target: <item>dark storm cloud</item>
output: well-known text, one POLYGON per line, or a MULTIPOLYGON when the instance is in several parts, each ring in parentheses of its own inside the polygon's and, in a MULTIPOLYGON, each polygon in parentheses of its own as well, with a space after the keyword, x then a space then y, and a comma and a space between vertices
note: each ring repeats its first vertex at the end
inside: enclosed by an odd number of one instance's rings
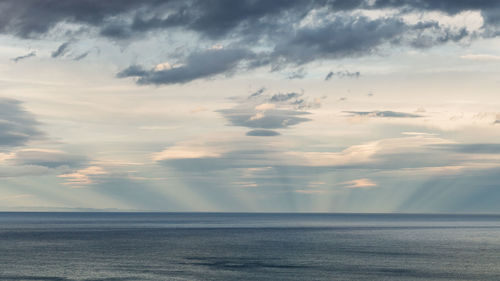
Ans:
POLYGON ((345 111, 345 113, 348 113, 352 115, 350 116, 362 116, 371 117, 390 118, 419 118, 424 116, 420 115, 409 113, 390 111, 345 111))
POLYGON ((26 59, 32 57, 36 56, 36 52, 34 51, 31 52, 25 55, 16 57, 11 59, 13 61, 17 63, 18 61, 26 59))
POLYGON ((237 68, 241 62, 254 56, 253 52, 243 49, 217 49, 202 51, 190 54, 181 66, 174 67, 167 69, 160 70, 156 69, 146 70, 137 65, 133 65, 117 74, 118 78, 131 77, 138 77, 137 83, 142 85, 151 84, 168 84, 183 83, 202 78, 208 78, 218 74, 229 74, 237 68))
MULTIPOLYGON (((24 1, 12 0, 7 0, 0 3, 1 18, 0 21, 0 31, 6 33, 25 38, 42 36, 58 24, 67 22, 87 25, 98 26, 103 25, 106 19, 131 11, 145 5, 143 1, 125 0, 119 0, 97 1, 92 0, 72 1, 44 0, 28 0, 24 1)), ((147 1, 150 6, 156 4, 161 1, 147 1)))
POLYGON ((31 140, 41 137, 44 134, 36 128, 39 124, 33 115, 24 109, 20 101, 12 99, 0 98, 0 148, 3 146, 11 147, 24 145, 31 140))
MULTIPOLYGON (((318 60, 361 56, 378 52, 383 45, 409 45, 420 48, 425 48, 451 41, 458 41, 469 34, 464 29, 459 32, 439 28, 432 32, 432 36, 422 33, 427 27, 421 23, 411 26, 396 18, 389 18, 373 19, 361 16, 340 16, 319 26, 308 26, 296 29, 288 29, 279 34, 271 36, 264 34, 258 34, 259 41, 267 42, 268 46, 274 46, 270 51, 253 52, 245 41, 247 36, 252 36, 252 31, 234 35, 234 39, 240 39, 240 43, 235 43, 233 48, 217 50, 195 51, 189 55, 180 67, 160 71, 139 69, 136 65, 119 72, 117 77, 127 77, 131 71, 140 73, 137 84, 165 84, 186 83, 196 79, 210 77, 217 74, 231 75, 238 70, 236 66, 241 63, 245 64, 244 70, 262 67, 270 67, 271 71, 278 71, 290 66, 297 66, 318 60)), ((340 71, 335 74, 339 77, 359 77, 359 73, 355 72, 340 71)), ((304 78, 305 72, 292 73, 289 78, 304 78)))
POLYGON ((489 22, 496 22, 498 16, 493 12, 500 7, 500 3, 494 0, 464 1, 451 1, 413 0, 393 1, 389 0, 365 1, 356 0, 317 1, 313 0, 305 1, 283 0, 267 1, 263 0, 245 1, 215 0, 195 0, 187 1, 173 0, 169 1, 159 0, 146 0, 142 1, 128 0, 115 0, 99 1, 91 0, 69 1, 47 0, 7 0, 1 2, 1 10, 0 31, 23 37, 31 37, 44 34, 59 23, 68 22, 98 27, 103 35, 113 37, 128 37, 135 33, 143 33, 151 30, 181 27, 199 32, 211 38, 219 38, 239 29, 242 32, 262 32, 274 27, 280 21, 297 22, 311 10, 317 8, 327 8, 330 13, 341 11, 350 11, 356 9, 374 9, 395 8, 404 11, 414 10, 421 11, 439 11, 450 14, 454 14, 469 10, 480 10, 489 22))
POLYGON ((272 130, 253 130, 246 133, 247 136, 266 136, 264 137, 271 136, 276 136, 280 135, 280 133, 272 130))
MULTIPOLYGON (((259 60, 254 61, 256 67, 270 65, 272 70, 279 70, 289 65, 300 65, 319 60, 347 58, 379 53, 380 49, 385 46, 411 46, 417 48, 428 48, 449 42, 456 42, 472 35, 464 28, 457 30, 440 26, 437 22, 419 22, 415 24, 409 24, 396 17, 387 17, 375 19, 357 15, 338 15, 333 19, 318 25, 303 27, 291 30, 275 37, 273 50, 266 54, 260 54, 259 60)), ((326 75, 331 77, 336 74, 340 77, 359 77, 358 73, 342 72, 326 75)))
POLYGON ((309 10, 315 5, 314 1, 294 1, 286 0, 266 1, 262 0, 250 1, 238 1, 220 0, 216 1, 196 0, 188 1, 174 0, 170 1, 158 0, 137 1, 133 0, 113 0, 101 1, 89 0, 71 1, 43 0, 30 0, 24 1, 8 0, 1 3, 1 10, 0 31, 22 37, 34 37, 42 35, 59 23, 67 22, 93 26, 99 28, 102 35, 112 37, 129 37, 137 33, 182 26, 187 29, 193 30, 212 38, 216 38, 226 35, 233 29, 240 28, 247 30, 270 17, 282 14, 309 10))
MULTIPOLYGON (((300 11, 301 8, 307 10, 314 6, 312 1, 290 1, 286 0, 268 1, 261 0, 251 1, 232 1, 228 0, 210 1, 199 0, 201 1, 170 1, 164 8, 163 13, 157 13, 152 16, 144 16, 137 13, 131 22, 127 25, 112 25, 103 30, 103 34, 107 36, 124 37, 129 37, 136 34, 152 30, 179 27, 195 31, 208 38, 217 39, 227 36, 236 31, 241 34, 253 35, 257 32, 270 32, 271 28, 276 26, 277 17, 285 18, 291 15, 295 18, 303 16, 303 12, 300 11)), ((147 5, 146 9, 152 9, 151 5, 147 5)))
MULTIPOLYGON (((7 0, 0 3, 0 32, 24 38, 42 38, 57 26, 66 23, 75 24, 86 31, 82 36, 98 35, 115 40, 124 39, 133 40, 142 38, 152 32, 171 30, 190 31, 201 39, 211 42, 228 41, 232 44, 231 49, 220 53, 212 53, 213 58, 207 57, 208 52, 186 49, 187 57, 182 66, 168 70, 156 71, 132 66, 119 72, 118 77, 138 76, 138 84, 169 84, 182 83, 219 74, 229 75, 238 70, 235 66, 244 61, 247 69, 269 66, 272 71, 298 66, 317 60, 355 57, 377 53, 384 46, 408 46, 416 48, 427 48, 441 44, 475 38, 478 34, 472 33, 466 29, 453 29, 433 21, 420 22, 413 24, 403 21, 401 16, 408 12, 437 11, 452 14, 472 10, 479 10, 485 18, 485 30, 493 30, 488 34, 496 34, 497 25, 500 21, 500 1, 455 1, 407 0, 399 1, 381 0, 377 1, 315 0, 304 1, 284 0, 267 1, 263 0, 243 1, 221 0, 193 0, 189 1, 173 0, 168 1, 154 0, 137 1, 131 0, 117 0, 99 1, 91 0, 69 1, 45 0, 7 0), (377 18, 366 17, 355 11, 359 9, 371 10, 398 9, 400 13, 377 18), (321 20, 314 24, 300 24, 305 17, 315 14, 321 20)), ((52 56, 57 57, 63 54, 67 47, 65 42, 52 56)), ((300 78, 304 76, 303 71, 289 74, 289 78, 300 78)))
POLYGON ((396 42, 400 41, 400 37, 407 29, 407 25, 398 19, 380 19, 372 20, 365 17, 339 17, 318 27, 304 27, 294 31, 289 37, 285 38, 277 43, 272 54, 274 60, 289 63, 303 64, 318 59, 348 57, 369 53, 382 44, 391 41, 396 42))
POLYGON ((479 10, 488 21, 492 21, 489 12, 493 11, 500 8, 500 3, 495 0, 445 0, 441 1, 427 0, 404 0, 400 1, 384 0, 376 0, 371 7, 375 9, 384 8, 391 8, 410 9, 422 11, 422 10, 433 11, 438 11, 453 15, 464 11, 475 10, 479 10))
POLYGON ((52 58, 56 58, 63 55, 68 51, 68 47, 70 43, 68 42, 66 42, 62 44, 51 54, 52 58))
POLYGON ((339 71, 335 72, 331 71, 327 74, 324 80, 327 81, 334 77, 335 76, 341 78, 347 77, 348 78, 358 78, 360 77, 360 73, 359 71, 355 72, 351 72, 346 70, 344 71, 339 71))

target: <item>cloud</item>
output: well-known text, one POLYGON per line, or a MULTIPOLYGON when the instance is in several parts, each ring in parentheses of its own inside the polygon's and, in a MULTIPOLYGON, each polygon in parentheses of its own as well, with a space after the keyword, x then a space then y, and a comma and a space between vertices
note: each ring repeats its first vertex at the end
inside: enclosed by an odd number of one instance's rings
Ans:
POLYGON ((331 79, 333 77, 334 73, 333 72, 329 72, 326 76, 324 80, 327 81, 331 79))
POLYGON ((421 0, 413 1, 409 0, 399 1, 393 1, 377 0, 370 6, 374 9, 387 8, 393 8, 417 11, 437 11, 452 15, 455 15, 464 11, 470 11, 479 10, 484 18, 486 19, 485 23, 493 25, 497 24, 498 16, 494 14, 500 7, 499 2, 494 0, 474 1, 460 1, 446 0, 437 2, 432 0, 421 0))
POLYGON ((301 116, 309 114, 308 112, 281 109, 267 110, 264 114, 258 115, 253 109, 237 108, 229 109, 218 110, 232 125, 250 128, 275 129, 285 128, 305 122, 312 120, 301 116))
POLYGON ((39 123, 32 114, 24 109, 21 102, 17 100, 4 98, 0 98, 0 147, 5 146, 9 147, 22 146, 32 140, 40 138, 44 135, 38 128, 39 123))
POLYGON ((64 174, 57 176, 66 180, 65 184, 74 187, 82 187, 87 185, 94 184, 99 177, 108 174, 102 167, 96 166, 91 166, 86 168, 78 170, 73 173, 64 174))
POLYGON ((83 53, 73 58, 73 61, 79 61, 87 57, 90 52, 86 52, 84 53, 83 53))
POLYGON ((22 199, 34 197, 34 195, 32 194, 19 194, 15 195, 3 196, 0 197, 0 201, 15 201, 19 199, 22 199))
MULTIPOLYGON (((464 198, 469 194, 481 191, 482 198, 487 198, 486 193, 497 186, 500 157, 485 159, 484 155, 473 153, 467 154, 444 151, 438 145, 454 144, 450 140, 428 135, 417 135, 408 137, 385 139, 353 145, 342 150, 311 146, 296 143, 292 144, 285 138, 266 139, 262 138, 221 138, 205 144, 209 151, 218 151, 219 156, 211 158, 197 158, 171 159, 158 162, 159 166, 164 166, 172 169, 193 188, 225 188, 224 192, 230 193, 243 186, 258 187, 259 194, 265 193, 267 198, 279 194, 279 198, 287 201, 288 206, 293 206, 296 192, 310 195, 336 194, 335 198, 339 198, 340 210, 347 208, 351 204, 360 204, 364 206, 372 200, 389 204, 401 204, 402 209, 411 204, 405 204, 405 200, 417 201, 425 201, 425 194, 416 194, 410 197, 409 193, 418 192, 420 186, 430 194, 442 192, 449 189, 462 190, 464 198), (486 169, 491 171, 488 179, 470 176, 486 169), (408 184, 401 190, 401 178, 408 184), (469 178, 466 184, 461 182, 463 178, 469 178), (331 177, 338 180, 332 182, 331 177), (459 184, 461 188, 455 188, 459 184)), ((439 201, 451 202, 463 195, 446 192, 446 197, 436 201, 433 207, 439 206, 439 201)), ((332 201, 326 197, 326 203, 330 206, 332 201)), ((391 205, 388 210, 400 210, 391 205)), ((376 206, 372 206, 371 210, 381 210, 376 206)), ((352 210, 362 208, 356 205, 352 210)))
POLYGON ((46 175, 50 173, 50 168, 48 168, 44 166, 26 166, 4 165, 0 165, 0 178, 20 178, 34 176, 41 176, 46 175))
MULTIPOLYGON (((2 2, 0 32, 24 38, 44 38, 57 28, 58 32, 66 31, 68 39, 73 41, 75 25, 80 31, 79 36, 100 36, 115 40, 140 41, 146 36, 157 36, 158 32, 183 32, 196 40, 203 40, 216 47, 201 51, 186 44, 185 52, 189 54, 179 66, 161 70, 132 65, 118 73, 118 77, 137 77, 138 84, 168 85, 188 82, 221 74, 230 75, 237 72, 259 67, 270 66, 271 70, 279 70, 288 67, 293 68, 314 61, 362 56, 377 53, 385 46, 403 46, 415 48, 427 48, 444 43, 497 35, 500 18, 495 11, 500 10, 500 3, 493 1, 463 1, 459 3, 439 0, 439 4, 427 0, 411 1, 346 1, 267 1, 261 0, 232 2, 223 0, 209 1, 196 0, 186 1, 177 0, 123 1, 111 0, 100 3, 90 0, 74 1, 62 4, 55 0, 29 1, 6 0, 2 2), (465 23, 459 27, 433 20, 424 20, 413 22, 404 18, 407 14, 435 11, 453 15, 466 11, 480 11, 485 20, 483 28, 489 32, 470 29, 465 23), (218 42, 229 42, 231 49, 222 48, 218 42), (396 9, 399 13, 388 13, 386 9, 396 9), (368 17, 365 12, 373 12, 368 17)), ((69 40, 53 52, 53 57, 59 57, 67 51, 69 40)), ((305 68, 301 67, 287 76, 294 79, 305 76, 305 68)), ((356 73, 343 73, 344 77, 356 77, 356 73)))
POLYGON ((265 103, 261 104, 255 107, 255 110, 260 111, 264 111, 271 110, 276 108, 276 105, 271 103, 265 103))
POLYGON ((485 61, 496 61, 500 60, 500 56, 488 54, 468 54, 460 57, 460 58, 468 60, 485 61))
POLYGON ((68 50, 68 49, 70 42, 66 42, 62 44, 51 54, 52 58, 56 58, 61 56, 65 54, 68 50))
POLYGON ((391 41, 396 42, 401 41, 401 36, 407 31, 407 26, 402 20, 390 18, 373 20, 365 17, 340 16, 331 21, 328 21, 323 25, 311 27, 307 26, 294 31, 293 35, 285 38, 277 43, 272 54, 272 60, 276 63, 283 63, 304 64, 319 59, 331 59, 357 56, 367 54, 376 50, 376 48, 383 44, 391 41))
POLYGON ((257 97, 263 94, 265 90, 265 88, 260 88, 260 89, 250 95, 249 95, 248 99, 256 98, 257 97))
POLYGON ((424 116, 420 115, 409 113, 390 111, 345 111, 345 113, 348 113, 352 115, 350 116, 362 116, 369 117, 388 118, 419 118, 424 116))
POLYGON ((266 30, 270 28, 272 24, 276 22, 275 17, 289 13, 297 13, 300 7, 312 6, 306 1, 284 1, 282 0, 270 2, 259 0, 250 2, 244 1, 235 3, 231 3, 224 1, 212 1, 209 3, 205 1, 172 1, 159 5, 146 2, 141 4, 143 13, 135 13, 132 19, 125 21, 112 21, 101 30, 102 35, 114 38, 129 38, 149 31, 176 28, 182 28, 200 33, 205 37, 212 39, 218 39, 225 36, 229 36, 233 33, 254 33, 255 29, 266 30), (158 12, 154 13, 150 10, 155 10, 158 12))
POLYGON ((302 79, 306 76, 306 72, 304 68, 302 66, 301 68, 288 74, 287 79, 291 79, 289 80, 296 79, 302 79))
POLYGON ((179 67, 145 70, 141 66, 133 65, 123 70, 117 74, 117 78, 137 77, 137 84, 141 85, 154 84, 158 85, 167 84, 187 83, 193 80, 204 78, 209 78, 219 74, 229 75, 236 70, 240 63, 254 56, 251 51, 243 49, 210 49, 190 54, 183 63, 179 67))
POLYGON ((190 114, 191 112, 192 114, 201 112, 208 111, 208 108, 203 106, 198 106, 190 110, 190 114))
POLYGON ((368 188, 377 186, 377 184, 371 180, 367 178, 361 178, 363 179, 358 179, 350 181, 348 181, 340 183, 344 188, 354 189, 361 188, 368 188))
POLYGON ((285 93, 287 94, 280 93, 272 95, 270 99, 268 100, 271 102, 276 102, 274 103, 281 102, 285 102, 290 100, 299 98, 302 94, 300 94, 292 92, 293 93, 285 93))
POLYGON ((439 151, 431 147, 433 146, 453 143, 451 141, 432 136, 424 136, 421 135, 408 137, 383 139, 376 141, 351 146, 339 152, 297 151, 290 151, 285 154, 301 160, 296 160, 304 166, 319 167, 333 167, 343 169, 397 169, 421 167, 425 167, 448 166, 454 164, 465 162, 472 159, 458 155, 441 152, 442 157, 438 157, 439 151))
POLYGON ((272 130, 253 130, 246 133, 247 136, 276 136, 280 135, 280 133, 272 130))
POLYGON ((36 56, 36 52, 34 51, 33 51, 29 53, 28 54, 16 57, 11 59, 13 61, 17 63, 18 61, 26 59, 32 57, 36 56))
POLYGON ((57 0, 27 1, 6 0, 2 2, 2 16, 0 31, 22 37, 37 37, 42 36, 61 23, 70 23, 93 27, 103 36, 113 38, 129 38, 153 31, 177 28, 182 28, 199 33, 208 38, 217 39, 237 34, 245 34, 253 39, 257 33, 280 33, 290 23, 298 22, 312 11, 327 10, 327 14, 352 11, 361 9, 374 10, 392 8, 401 10, 428 11, 438 11, 450 14, 471 10, 479 10, 486 19, 486 23, 495 24, 498 18, 494 12, 500 7, 497 1, 438 1, 423 0, 413 1, 312 1, 290 1, 280 0, 271 2, 262 0, 230 2, 224 1, 205 1, 201 0, 183 1, 179 0, 167 1, 152 0, 148 1, 129 1, 109 0, 101 4, 91 0, 83 0, 76 2, 61 3, 57 0))
POLYGON ((443 144, 432 146, 432 148, 448 151, 452 151, 457 153, 480 154, 500 154, 500 143, 468 143, 464 144, 443 144))
POLYGON ((302 194, 308 194, 312 195, 317 194, 323 194, 328 192, 326 190, 312 189, 298 189, 300 190, 295 190, 294 192, 302 194))
POLYGON ((84 157, 67 153, 62 151, 56 150, 38 149, 23 149, 16 152, 15 153, 12 159, 13 162, 18 165, 33 165, 42 166, 50 168, 56 168, 62 166, 74 167, 79 166, 86 162, 86 160, 84 157))
POLYGON ((324 80, 327 81, 336 76, 340 78, 345 78, 343 77, 352 78, 359 78, 360 76, 360 72, 350 72, 346 70, 342 71, 339 71, 335 72, 331 71, 327 74, 324 80))
POLYGON ((253 136, 266 134, 266 136, 280 134, 277 132, 268 130, 283 129, 306 122, 312 119, 305 117, 311 113, 305 110, 320 108, 323 98, 317 98, 311 101, 301 93, 292 92, 286 93, 264 94, 264 87, 256 92, 251 94, 245 99, 239 99, 239 104, 232 108, 217 110, 231 125, 256 129, 247 133, 247 136, 253 136))
POLYGON ((183 143, 180 143, 173 146, 169 147, 162 151, 157 153, 153 154, 152 159, 156 162, 172 160, 179 159, 194 159, 215 158, 220 157, 222 152, 220 148, 216 148, 200 143, 187 142, 183 143))

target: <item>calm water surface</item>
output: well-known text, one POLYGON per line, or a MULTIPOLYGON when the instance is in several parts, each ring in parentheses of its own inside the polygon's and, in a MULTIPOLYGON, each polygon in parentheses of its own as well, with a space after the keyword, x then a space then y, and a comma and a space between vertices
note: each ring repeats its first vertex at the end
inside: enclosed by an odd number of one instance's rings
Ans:
POLYGON ((500 280, 500 215, 420 215, 398 214, 237 214, 205 213, 0 213, 0 280, 233 280, 500 280))

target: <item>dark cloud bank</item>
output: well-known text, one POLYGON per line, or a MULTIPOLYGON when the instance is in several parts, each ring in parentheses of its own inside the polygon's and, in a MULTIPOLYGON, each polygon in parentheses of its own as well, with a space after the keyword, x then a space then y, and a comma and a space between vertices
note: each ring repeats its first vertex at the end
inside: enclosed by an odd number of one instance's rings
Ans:
MULTIPOLYGON (((119 73, 117 77, 136 77, 138 84, 166 84, 183 83, 220 74, 229 75, 237 71, 266 66, 273 70, 279 70, 290 66, 295 67, 319 60, 361 56, 375 53, 384 46, 407 46, 415 48, 426 48, 437 45, 485 36, 497 36, 500 22, 500 2, 491 0, 467 1, 457 1, 405 0, 399 1, 377 0, 373 1, 361 0, 311 0, 305 1, 283 0, 267 1, 263 0, 243 1, 222 0, 160 1, 111 0, 103 1, 88 0, 72 1, 44 0, 5 0, 0 3, 0 32, 23 38, 42 38, 57 26, 67 23, 79 25, 85 37, 96 35, 115 40, 139 40, 152 32, 177 30, 191 32, 207 42, 229 42, 225 48, 216 50, 188 50, 188 54, 179 61, 180 67, 156 71, 151 67, 132 65, 119 73), (436 11, 451 15, 470 10, 480 11, 484 19, 483 34, 473 34, 465 28, 452 28, 431 20, 409 23, 402 20, 401 15, 411 12, 436 11), (359 13, 359 9, 370 10, 397 9, 400 13, 378 18, 370 18, 359 13), (313 25, 297 25, 301 20, 311 15, 313 10, 323 20, 313 25)), ((65 43, 52 53, 55 58, 63 54, 69 46, 65 43)), ((298 79, 304 74, 291 76, 298 79)))

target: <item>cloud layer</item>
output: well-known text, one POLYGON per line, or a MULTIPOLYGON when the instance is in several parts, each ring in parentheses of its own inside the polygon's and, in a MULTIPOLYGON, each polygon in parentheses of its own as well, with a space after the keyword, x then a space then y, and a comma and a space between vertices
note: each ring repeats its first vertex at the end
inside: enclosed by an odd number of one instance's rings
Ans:
POLYGON ((26 144, 30 141, 39 138, 43 136, 43 134, 38 128, 39 123, 32 114, 24 109, 21 102, 17 100, 5 98, 0 98, 0 147, 11 147, 22 146, 26 144))
MULTIPOLYGON (((224 0, 204 1, 199 0, 183 1, 178 0, 168 1, 118 1, 112 0, 101 3, 89 0, 61 4, 54 0, 22 1, 9 0, 1 3, 0 32, 23 38, 43 38, 50 35, 53 30, 66 31, 68 41, 62 44, 51 55, 56 58, 67 52, 69 43, 79 38, 102 37, 114 40, 140 41, 154 32, 182 32, 202 42, 211 42, 213 46, 221 42, 219 50, 194 48, 184 41, 186 55, 166 58, 174 68, 157 70, 154 65, 140 66, 136 63, 120 71, 118 77, 136 77, 139 85, 151 84, 155 85, 185 83, 198 79, 208 78, 221 74, 226 75, 261 67, 268 67, 272 71, 298 66, 321 60, 355 57, 377 53, 385 47, 404 46, 414 48, 426 48, 451 42, 459 42, 480 37, 496 36, 500 20, 496 13, 500 8, 497 1, 439 1, 439 5, 432 1, 423 0, 417 1, 329 1, 228 1, 224 0), (451 25, 433 18, 423 18, 419 20, 409 20, 408 15, 429 12, 438 12, 451 17, 465 11, 479 11, 484 19, 483 29, 471 30, 465 25, 451 25), (400 13, 394 13, 392 9, 398 9, 400 13)), ((304 69, 290 74, 290 78, 301 78, 305 75, 304 69)), ((337 76, 356 77, 360 74, 339 72, 337 76)))
POLYGON ((271 129, 285 129, 305 122, 312 121, 307 116, 311 113, 306 110, 321 107, 321 99, 317 99, 310 101, 301 93, 292 92, 286 93, 278 93, 270 95, 264 93, 265 89, 263 88, 245 98, 239 100, 239 104, 232 108, 226 109, 222 109, 217 111, 227 119, 231 125, 256 129, 248 132, 246 136, 278 136, 280 133, 271 129))

